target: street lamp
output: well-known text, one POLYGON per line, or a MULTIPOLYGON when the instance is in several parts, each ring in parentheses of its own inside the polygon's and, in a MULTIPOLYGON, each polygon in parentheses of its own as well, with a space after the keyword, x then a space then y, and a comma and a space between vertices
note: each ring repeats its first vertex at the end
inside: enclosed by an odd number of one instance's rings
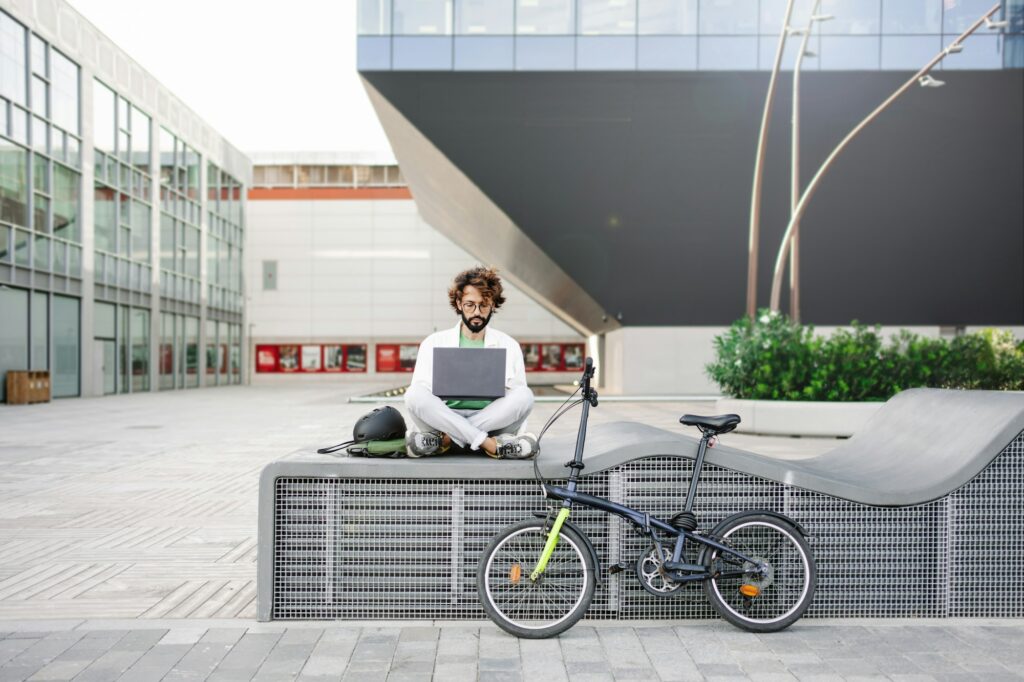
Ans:
MULTIPOLYGON (((800 117, 799 98, 800 72, 804 56, 817 56, 807 48, 813 25, 816 23, 831 20, 834 16, 825 14, 817 14, 821 0, 815 0, 810 12, 806 28, 798 30, 803 36, 793 69, 791 137, 791 217, 795 211, 798 202, 800 189, 799 160, 799 148, 800 136, 799 125, 800 117)), ((800 318, 799 285, 799 220, 794 226, 789 255, 790 269, 790 315, 793 320, 799 322, 800 318)), ((791 30, 790 35, 798 33, 791 30)))
POLYGON ((796 206, 782 238, 782 242, 776 258, 770 302, 770 306, 773 311, 779 311, 781 286, 786 254, 788 253, 795 223, 797 224, 805 211, 809 200, 817 189, 823 177, 832 165, 837 157, 862 130, 916 82, 925 87, 938 87, 943 83, 929 76, 930 70, 947 56, 961 50, 963 41, 982 25, 996 23, 989 21, 990 17, 1001 8, 1001 2, 993 6, 947 47, 941 51, 849 132, 826 159, 808 185, 796 206))
POLYGON ((748 267, 746 301, 747 316, 752 320, 756 313, 756 297, 759 242, 760 209, 764 160, 768 127, 771 117, 776 81, 780 68, 786 39, 793 7, 793 0, 788 0, 780 33, 764 106, 755 159, 750 214, 748 250, 748 267))

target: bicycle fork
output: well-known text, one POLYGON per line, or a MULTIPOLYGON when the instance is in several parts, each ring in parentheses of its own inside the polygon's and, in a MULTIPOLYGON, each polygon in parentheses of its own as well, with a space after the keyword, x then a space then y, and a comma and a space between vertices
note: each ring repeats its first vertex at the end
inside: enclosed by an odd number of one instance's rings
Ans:
POLYGON ((562 507, 557 515, 548 534, 544 549, 543 550, 536 566, 530 575, 530 580, 536 582, 544 571, 557 545, 561 529, 563 525, 570 515, 570 509, 567 507, 562 507))

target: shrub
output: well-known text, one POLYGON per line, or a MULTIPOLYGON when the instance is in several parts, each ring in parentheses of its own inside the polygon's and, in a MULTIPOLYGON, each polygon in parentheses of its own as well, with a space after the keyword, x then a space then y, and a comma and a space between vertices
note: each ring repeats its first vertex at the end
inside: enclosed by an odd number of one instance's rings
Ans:
POLYGON ((854 322, 849 329, 840 329, 828 338, 814 336, 813 327, 794 323, 781 314, 761 310, 756 320, 740 319, 713 341, 717 359, 706 367, 707 374, 727 394, 738 398, 784 400, 843 401, 882 401, 904 389, 920 386, 973 389, 1024 390, 1024 342, 1017 343, 1009 331, 990 329, 948 340, 923 337, 903 329, 884 344, 877 327, 870 327, 854 322))

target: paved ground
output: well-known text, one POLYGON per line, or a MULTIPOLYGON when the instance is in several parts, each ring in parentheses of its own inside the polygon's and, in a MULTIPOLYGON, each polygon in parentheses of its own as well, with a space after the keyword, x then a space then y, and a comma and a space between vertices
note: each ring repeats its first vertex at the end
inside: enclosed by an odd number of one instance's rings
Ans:
MULTIPOLYGON (((222 388, 63 401, 37 406, 0 406, 0 682, 11 679, 290 679, 296 676, 359 679, 538 679, 694 679, 719 677, 773 679, 887 676, 896 680, 1010 676, 1024 670, 1024 622, 806 622, 781 635, 757 638, 716 622, 581 625, 555 642, 518 642, 488 624, 255 623, 255 570, 258 473, 266 463, 299 448, 345 440, 355 419, 370 407, 347 404, 347 397, 384 388, 379 384, 330 384, 222 388)), ((710 403, 608 403, 592 412, 594 422, 634 419, 673 430, 683 411, 710 412, 710 403)), ((835 446, 836 440, 768 438, 729 434, 722 439, 731 445, 783 457, 805 457, 835 446)), ((537 406, 532 425, 538 429, 558 405, 547 403, 537 406)), ((551 433, 574 433, 574 414, 555 426, 551 433)))
POLYGON ((0 634, 0 680, 148 681, 153 680, 310 680, 470 681, 475 680, 755 680, 769 682, 788 680, 885 680, 922 682, 932 680, 1020 680, 1024 669, 1024 627, 1014 622, 940 621, 804 622, 776 635, 752 635, 717 621, 644 625, 578 625, 555 640, 517 640, 489 624, 311 625, 299 626, 249 625, 231 621, 148 622, 88 622, 82 623, 43 623, 0 634))

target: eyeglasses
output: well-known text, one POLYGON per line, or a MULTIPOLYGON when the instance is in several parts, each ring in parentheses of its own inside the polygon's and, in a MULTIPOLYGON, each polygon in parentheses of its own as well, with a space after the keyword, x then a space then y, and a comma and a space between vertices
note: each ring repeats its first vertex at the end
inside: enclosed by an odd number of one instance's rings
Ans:
POLYGON ((463 311, 470 314, 474 313, 475 311, 479 311, 481 314, 485 314, 491 310, 491 304, 487 303, 478 303, 471 301, 462 301, 461 303, 463 311))

